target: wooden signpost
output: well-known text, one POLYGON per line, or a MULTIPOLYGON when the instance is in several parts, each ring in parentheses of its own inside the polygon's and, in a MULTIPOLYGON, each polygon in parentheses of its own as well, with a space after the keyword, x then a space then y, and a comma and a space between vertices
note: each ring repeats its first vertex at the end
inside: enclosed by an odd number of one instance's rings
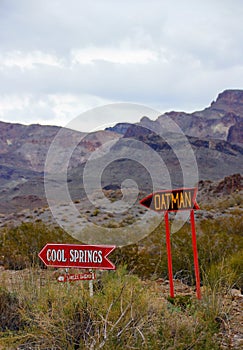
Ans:
POLYGON ((166 242, 168 262, 168 271, 170 286, 170 296, 174 298, 173 270, 172 267, 171 246, 170 241, 169 213, 169 212, 173 211, 175 212, 181 210, 190 210, 190 215, 192 238, 192 243, 194 259, 194 263, 196 284, 196 288, 197 298, 201 300, 200 283, 200 279, 197 248, 195 224, 194 210, 200 209, 196 201, 197 188, 184 188, 166 191, 158 191, 150 194, 146 197, 141 200, 140 204, 150 209, 160 213, 164 212, 164 216, 166 231, 166 242))
MULTIPOLYGON (((62 268, 66 268, 66 274, 61 275, 57 277, 58 282, 68 282, 75 281, 88 280, 89 282, 90 297, 93 297, 93 281, 96 277, 92 270, 92 269, 109 270, 114 270, 115 266, 107 257, 115 248, 115 246, 93 245, 60 244, 47 243, 39 253, 38 255, 45 265, 48 266, 62 268), (76 268, 89 269, 89 273, 72 274, 68 274, 68 269, 71 267, 76 268)), ((67 284, 69 289, 69 282, 68 284, 67 284)))

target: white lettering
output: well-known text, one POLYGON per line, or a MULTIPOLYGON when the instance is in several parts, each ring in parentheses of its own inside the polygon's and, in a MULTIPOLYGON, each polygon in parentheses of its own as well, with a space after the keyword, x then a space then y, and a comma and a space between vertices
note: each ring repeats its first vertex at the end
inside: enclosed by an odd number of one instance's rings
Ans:
POLYGON ((70 262, 74 262, 74 258, 73 251, 71 248, 70 253, 70 262))
POLYGON ((65 262, 68 260, 65 257, 65 253, 64 249, 58 249, 57 251, 54 249, 48 249, 47 252, 47 261, 56 262, 54 261, 61 262, 65 262))
POLYGON ((47 252, 47 261, 51 261, 51 255, 50 257, 51 251, 51 249, 48 249, 47 252))
POLYGON ((102 263, 103 258, 102 255, 102 251, 98 251, 99 260, 98 258, 97 262, 99 263, 102 263))
POLYGON ((86 262, 93 262, 93 252, 92 251, 88 251, 88 261, 86 262))
MULTIPOLYGON (((103 259, 102 253, 101 249, 100 251, 94 250, 95 251, 89 250, 79 250, 71 249, 70 252, 70 262, 91 263, 102 263, 103 259)), ((59 259, 59 256, 57 256, 57 259, 59 259)), ((48 258, 50 254, 51 253, 49 253, 48 258)))
POLYGON ((83 262, 84 258, 84 251, 80 250, 79 251, 79 262, 83 262))

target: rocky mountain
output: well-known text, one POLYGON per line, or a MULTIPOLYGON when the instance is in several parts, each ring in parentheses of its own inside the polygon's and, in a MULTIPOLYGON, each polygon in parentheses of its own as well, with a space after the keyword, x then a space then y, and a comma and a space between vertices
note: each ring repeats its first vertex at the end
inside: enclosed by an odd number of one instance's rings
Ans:
MULTIPOLYGON (((32 125, 25 125, 0 122, 0 212, 13 212, 19 209, 28 208, 32 208, 48 204, 45 199, 44 182, 44 172, 46 159, 51 143, 62 128, 62 135, 61 140, 58 144, 57 152, 64 155, 72 149, 73 145, 77 145, 74 150, 69 165, 70 169, 75 168, 86 161, 91 153, 103 143, 119 138, 119 134, 113 132, 101 131, 89 134, 76 131, 55 126, 45 126, 36 124, 32 125)), ((59 172, 63 171, 60 165, 59 172)))
POLYGON ((198 188, 200 195, 201 199, 207 199, 211 197, 218 198, 223 197, 227 195, 231 195, 233 193, 240 193, 243 189, 243 176, 240 174, 234 174, 230 176, 226 176, 226 177, 219 181, 203 180, 199 181, 198 188))
MULTIPOLYGON (((183 186, 181 163, 186 163, 183 175, 190 179, 193 175, 193 167, 187 163, 187 152, 183 135, 172 132, 168 133, 171 144, 157 134, 166 135, 165 120, 169 117, 180 126, 192 148, 195 155, 199 173, 199 180, 217 181, 226 176, 243 172, 243 90, 226 90, 220 94, 210 107, 190 114, 182 112, 169 112, 160 116, 154 121, 144 116, 137 124, 121 123, 109 129, 88 134, 55 126, 25 125, 0 122, 0 213, 15 212, 20 209, 40 207, 47 204, 45 197, 44 184, 44 173, 45 165, 46 158, 52 142, 62 129, 62 137, 58 139, 57 151, 59 155, 71 154, 68 166, 68 185, 72 200, 78 200, 85 197, 82 176, 87 159, 103 145, 107 143, 111 156, 110 160, 100 153, 98 157, 98 162, 106 161, 107 165, 102 174, 102 187, 107 190, 112 189, 119 190, 124 179, 131 179, 137 183, 140 190, 147 194, 153 190, 150 169, 142 164, 152 160, 144 150, 148 147, 162 159, 166 167, 173 186, 183 186), (144 156, 137 161, 131 160, 137 153, 144 156), (176 159, 179 151, 181 160, 176 159), (142 148, 138 148, 139 141, 142 148)), ((159 162, 153 161, 151 171, 155 173, 161 171, 159 162)), ((60 163, 54 171, 62 173, 65 169, 65 164, 60 163)), ((95 166, 89 182, 95 181, 97 174, 95 166)), ((161 179, 159 186, 166 185, 166 181, 161 179)), ((52 162, 55 166, 55 156, 52 162)))
MULTIPOLYGON (((197 137, 201 139, 219 139, 233 143, 243 143, 243 90, 226 90, 219 94, 216 100, 212 102, 210 106, 201 111, 197 111, 193 113, 178 112, 174 111, 168 112, 158 117, 157 120, 153 121, 146 117, 143 117, 138 124, 145 127, 152 128, 159 131, 162 128, 166 118, 169 118, 176 122, 184 133, 189 136, 197 137)), ((122 124, 119 124, 109 130, 120 132, 124 134, 128 132, 128 128, 126 123, 122 124)))
POLYGON ((130 123, 118 123, 113 127, 109 127, 105 129, 108 131, 113 131, 117 133, 125 135, 123 134, 125 134, 127 130, 131 125, 130 123))
POLYGON ((227 141, 231 142, 232 143, 242 143, 243 137, 243 121, 239 121, 230 127, 228 132, 227 141))
MULTIPOLYGON (((216 100, 211 103, 210 107, 203 110, 188 114, 177 112, 171 112, 166 114, 180 126, 183 132, 187 135, 201 138, 220 139, 234 143, 243 143, 243 138, 241 133, 240 135, 240 128, 242 127, 243 117, 243 90, 226 90, 219 94, 216 100), (235 131, 232 133, 232 126, 235 131)), ((163 122, 163 116, 159 116, 158 120, 161 125, 163 122)))
POLYGON ((59 142, 58 147, 59 152, 66 152, 73 144, 77 144, 77 149, 75 154, 72 158, 73 166, 83 162, 87 159, 88 154, 92 152, 101 145, 104 140, 107 141, 112 140, 120 136, 113 132, 100 131, 88 134, 55 126, 45 126, 36 124, 32 125, 11 124, 11 123, 0 122, 0 164, 11 167, 39 172, 43 172, 47 154, 51 144, 57 134, 62 129, 66 131, 62 133, 62 140, 59 142))

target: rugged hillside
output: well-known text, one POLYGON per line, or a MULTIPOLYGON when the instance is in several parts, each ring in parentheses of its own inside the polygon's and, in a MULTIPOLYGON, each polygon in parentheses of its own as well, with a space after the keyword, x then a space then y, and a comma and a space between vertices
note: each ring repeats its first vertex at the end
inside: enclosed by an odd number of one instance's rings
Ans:
POLYGON ((19 124, 15 124, 0 122, 0 143, 1 147, 0 154, 0 163, 6 166, 30 170, 39 172, 43 172, 43 167, 48 149, 52 141, 60 129, 59 127, 53 126, 30 125, 28 126, 19 124))
POLYGON ((228 132, 227 141, 234 143, 242 143, 243 137, 243 121, 241 121, 236 123, 230 127, 228 132))
MULTIPOLYGON (((202 138, 208 138, 228 140, 229 136, 229 129, 233 126, 238 130, 241 122, 243 121, 243 90, 226 90, 217 97, 216 101, 211 103, 211 106, 201 111, 195 112, 191 114, 187 114, 179 112, 171 112, 166 114, 178 124, 186 135, 202 138)), ((243 138, 239 136, 239 132, 235 132, 233 135, 231 131, 230 143, 243 143, 243 138)), ((158 118, 159 123, 163 124, 163 115, 158 118)))
MULTIPOLYGON (((43 172, 47 153, 52 142, 61 128, 56 126, 28 125, 15 124, 0 122, 0 163, 1 165, 31 170, 38 172, 43 172)), ((119 137, 116 133, 100 131, 89 134, 63 128, 62 138, 58 145, 58 152, 65 152, 70 148, 73 143, 78 145, 77 149, 78 149, 72 158, 74 163, 73 166, 83 162, 87 159, 87 155, 92 152, 104 142, 115 139, 119 137)))
MULTIPOLYGON (((231 89, 233 90, 226 90, 218 95, 217 99, 210 104, 212 105, 201 112, 204 115, 210 115, 214 117, 219 117, 219 118, 225 114, 226 113, 233 113, 242 117, 243 107, 243 91, 241 90, 235 90, 231 89)), ((196 115, 200 114, 200 112, 195 112, 196 115)))
MULTIPOLYGON (((186 113, 182 111, 174 111, 168 112, 158 117, 157 120, 153 121, 146 117, 143 117, 138 124, 143 126, 156 129, 159 131, 163 125, 166 117, 168 117, 175 121, 186 135, 200 138, 213 139, 219 139, 231 142, 232 143, 243 143, 242 127, 243 119, 243 90, 226 90, 219 94, 216 100, 212 102, 210 106, 201 111, 197 111, 193 113, 186 113)), ((128 128, 126 123, 122 124, 121 123, 112 128, 108 129, 125 134, 128 128)))
MULTIPOLYGON (((168 112, 153 121, 144 116, 138 124, 120 123, 108 130, 87 134, 63 128, 63 134, 58 143, 57 152, 64 155, 71 151, 73 144, 77 145, 70 159, 68 173, 69 189, 73 200, 78 200, 85 197, 82 179, 83 170, 85 163, 91 154, 102 145, 114 140, 114 144, 110 149, 111 155, 118 155, 117 159, 107 164, 102 176, 102 186, 107 189, 114 188, 119 189, 124 179, 132 179, 137 183, 140 191, 151 192, 153 188, 149 171, 144 165, 142 157, 140 163, 129 159, 128 155, 131 150, 137 151, 143 156, 143 149, 136 149, 136 141, 140 141, 142 145, 146 145, 159 155, 167 167, 173 186, 182 186, 182 176, 181 163, 187 163, 187 153, 182 136, 174 133, 168 135, 174 147, 169 146, 165 139, 158 136, 158 131, 165 135, 167 131, 164 125, 165 118, 169 117, 177 123, 188 137, 196 158, 199 172, 199 180, 209 180, 214 181, 236 173, 243 173, 243 90, 226 90, 206 109, 189 114, 182 112, 168 112), (179 163, 175 152, 180 152, 181 158, 179 163), (151 132, 148 127, 156 132, 151 132)), ((13 124, 0 122, 0 213, 8 213, 15 212, 21 209, 38 207, 46 205, 43 174, 46 157, 51 144, 60 129, 55 126, 27 125, 13 124)), ((188 163, 185 175, 189 180, 194 170, 188 163)), ((159 163, 153 162, 150 166, 151 171, 161 171, 159 163)), ((65 167, 60 164, 57 172, 65 171, 65 167)), ((166 184, 167 179, 161 178, 160 185, 166 184)), ((94 167, 94 172, 92 176, 96 177, 96 171, 94 167)), ((107 158, 100 156, 100 161, 107 158)))
MULTIPOLYGON (((0 122, 0 205, 0 212, 14 212, 26 208, 40 207, 47 204, 45 199, 44 182, 44 171, 47 154, 51 144, 61 128, 55 126, 27 125, 15 124, 0 122)), ((71 157, 69 165, 70 169, 75 168, 86 161, 90 154, 103 143, 121 137, 117 133, 106 131, 99 131, 91 134, 87 134, 63 128, 62 137, 58 145, 57 153, 62 154, 66 154, 71 149, 73 144, 77 145, 71 157)), ((62 171, 61 166, 57 171, 62 171)))

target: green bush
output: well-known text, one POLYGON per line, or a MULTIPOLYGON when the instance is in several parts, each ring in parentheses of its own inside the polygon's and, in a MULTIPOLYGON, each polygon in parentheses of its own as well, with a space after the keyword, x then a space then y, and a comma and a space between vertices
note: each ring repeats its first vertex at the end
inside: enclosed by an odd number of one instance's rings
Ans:
POLYGON ((239 251, 243 248, 243 240, 242 233, 237 227, 237 223, 233 220, 234 226, 229 218, 227 221, 216 219, 218 220, 205 220, 201 222, 200 226, 202 233, 198 238, 198 244, 199 256, 200 262, 204 270, 207 270, 211 265, 216 264, 231 256, 239 251))
POLYGON ((55 228, 44 225, 41 221, 37 223, 23 223, 19 226, 14 228, 6 228, 0 231, 0 256, 2 256, 3 264, 5 268, 18 270, 37 264, 43 266, 38 256, 38 254, 45 244, 49 242, 58 243, 66 242, 71 243, 75 242, 73 238, 72 238, 61 229, 59 228, 55 228))
MULTIPOLYGON (((201 274, 208 271, 218 264, 236 254, 243 249, 243 238, 239 218, 231 217, 227 222, 218 219, 214 220, 207 219, 202 221, 196 225, 197 235, 197 244, 199 263, 201 274)), ((112 257, 116 264, 126 264, 129 271, 131 271, 144 279, 149 278, 155 279, 160 277, 168 279, 167 256, 164 226, 162 222, 147 238, 137 244, 115 250, 112 257)), ((173 271, 174 277, 180 279, 185 283, 190 285, 195 284, 194 267, 194 262, 191 235, 191 226, 187 223, 177 232, 171 235, 171 244, 173 271)), ((234 276, 239 279, 239 273, 234 276)))

